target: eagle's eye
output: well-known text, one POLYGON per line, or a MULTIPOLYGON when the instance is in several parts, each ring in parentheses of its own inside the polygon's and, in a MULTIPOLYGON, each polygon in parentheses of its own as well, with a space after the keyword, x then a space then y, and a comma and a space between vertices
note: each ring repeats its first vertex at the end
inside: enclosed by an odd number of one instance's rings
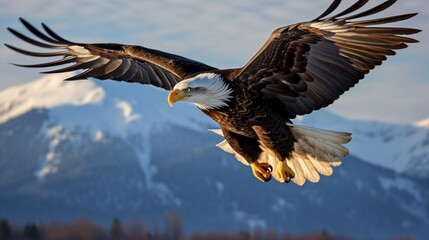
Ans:
POLYGON ((193 90, 189 87, 185 89, 186 94, 187 93, 189 93, 193 90))

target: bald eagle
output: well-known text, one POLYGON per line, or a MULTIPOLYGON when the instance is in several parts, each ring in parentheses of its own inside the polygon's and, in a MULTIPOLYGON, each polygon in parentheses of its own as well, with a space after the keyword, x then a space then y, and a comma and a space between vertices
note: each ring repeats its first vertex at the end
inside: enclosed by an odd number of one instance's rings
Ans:
POLYGON ((332 168, 341 165, 341 157, 348 155, 348 150, 343 145, 351 140, 351 133, 317 129, 293 124, 291 119, 328 106, 361 80, 372 69, 386 60, 386 56, 395 55, 395 50, 405 48, 407 43, 416 43, 415 39, 403 36, 414 34, 421 30, 401 27, 376 26, 401 21, 414 17, 416 13, 406 14, 380 18, 360 19, 384 10, 394 4, 396 0, 389 0, 379 5, 357 13, 369 0, 359 0, 347 9, 328 17, 340 4, 341 0, 334 0, 325 12, 313 20, 281 27, 273 31, 268 40, 246 65, 240 68, 220 69, 180 56, 140 46, 111 43, 100 43, 92 44, 72 42, 61 37, 42 22, 44 33, 20 17, 22 23, 38 40, 31 38, 13 29, 7 28, 11 33, 24 41, 39 47, 58 50, 51 52, 32 52, 6 44, 11 49, 22 54, 39 57, 63 56, 55 61, 31 65, 14 64, 18 66, 34 68, 51 67, 70 64, 61 68, 42 73, 57 73, 84 70, 65 80, 74 80, 91 78, 143 83, 170 90, 167 101, 170 105, 179 101, 191 102, 220 125, 220 130, 212 130, 226 139, 216 146, 232 154, 241 162, 250 167, 254 176, 264 182, 269 181, 272 176, 279 182, 287 182, 291 180, 298 185, 303 185, 305 181, 318 182, 321 174, 327 176, 332 175, 332 168))

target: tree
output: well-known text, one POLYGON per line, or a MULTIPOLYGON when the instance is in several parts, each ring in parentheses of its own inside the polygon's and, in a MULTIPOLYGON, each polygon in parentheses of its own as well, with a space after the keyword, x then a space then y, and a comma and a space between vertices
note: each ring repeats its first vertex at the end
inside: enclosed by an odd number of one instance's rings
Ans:
POLYGON ((0 219, 0 240, 6 240, 10 238, 11 236, 11 228, 7 220, 5 219, 0 219))
POLYGON ((149 230, 147 226, 138 220, 136 220, 133 222, 128 235, 128 240, 149 240, 151 239, 149 230))
POLYGON ((166 213, 165 216, 165 225, 166 231, 165 229, 166 239, 171 240, 177 240, 181 238, 183 234, 183 230, 181 220, 180 215, 176 213, 166 213))
POLYGON ((79 219, 73 224, 72 229, 76 232, 77 238, 77 239, 82 240, 88 240, 105 239, 104 232, 102 228, 96 224, 87 219, 81 218, 83 219, 79 219))
POLYGON ((124 230, 122 225, 120 221, 116 216, 113 220, 112 224, 110 228, 110 233, 111 239, 118 240, 124 239, 125 237, 124 230))
POLYGON ((36 224, 30 223, 32 224, 27 224, 24 228, 24 230, 23 235, 24 233, 24 238, 28 240, 38 240, 40 239, 40 235, 39 230, 36 224))
POLYGON ((332 239, 330 235, 326 229, 323 229, 320 235, 321 235, 321 238, 319 239, 324 240, 328 240, 332 239))

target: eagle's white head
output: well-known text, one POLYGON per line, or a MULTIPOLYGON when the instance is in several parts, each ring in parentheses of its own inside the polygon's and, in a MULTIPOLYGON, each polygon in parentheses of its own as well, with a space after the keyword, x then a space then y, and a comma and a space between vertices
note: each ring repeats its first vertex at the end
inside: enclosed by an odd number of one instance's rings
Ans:
POLYGON ((227 85, 219 74, 211 73, 204 73, 196 75, 196 76, 182 81, 176 84, 173 89, 168 96, 168 101, 171 107, 174 102, 180 101, 184 101, 191 102, 198 106, 199 108, 204 110, 220 108, 227 105, 227 103, 232 96, 232 89, 227 85))

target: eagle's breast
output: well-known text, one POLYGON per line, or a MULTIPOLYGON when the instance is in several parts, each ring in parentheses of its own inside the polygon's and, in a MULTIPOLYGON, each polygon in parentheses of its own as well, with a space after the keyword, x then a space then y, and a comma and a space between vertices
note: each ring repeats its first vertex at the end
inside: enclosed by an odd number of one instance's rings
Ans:
POLYGON ((211 109, 203 110, 203 112, 217 122, 221 127, 238 134, 254 138, 256 138, 256 135, 251 127, 254 125, 261 125, 266 123, 267 118, 275 118, 279 117, 266 103, 262 95, 255 92, 250 91, 245 87, 233 81, 227 83, 232 90, 232 97, 225 107, 217 109, 211 109))

